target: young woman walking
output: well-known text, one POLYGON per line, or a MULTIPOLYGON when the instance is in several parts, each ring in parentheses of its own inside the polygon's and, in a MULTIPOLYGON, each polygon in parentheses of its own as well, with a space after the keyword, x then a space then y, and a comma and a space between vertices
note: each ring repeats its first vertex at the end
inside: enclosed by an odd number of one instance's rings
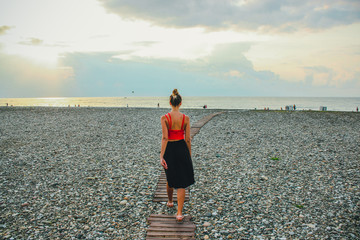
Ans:
POLYGON ((160 164, 164 167, 167 179, 167 192, 168 198, 167 207, 174 207, 173 198, 174 187, 177 191, 177 196, 178 208, 176 216, 176 222, 182 222, 184 218, 182 213, 185 196, 185 188, 195 183, 191 155, 190 124, 190 118, 179 111, 179 109, 182 103, 182 99, 176 88, 174 89, 172 94, 170 97, 170 103, 172 111, 161 117, 162 133, 162 137, 160 159, 160 164))

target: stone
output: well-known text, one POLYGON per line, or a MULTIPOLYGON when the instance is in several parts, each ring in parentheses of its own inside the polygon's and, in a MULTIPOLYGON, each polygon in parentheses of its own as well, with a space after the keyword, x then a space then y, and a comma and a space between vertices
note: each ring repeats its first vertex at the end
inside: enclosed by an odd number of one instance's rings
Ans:
POLYGON ((26 202, 22 204, 21 207, 26 207, 30 205, 28 204, 30 203, 26 202))
POLYGON ((205 212, 205 217, 211 217, 212 215, 212 213, 211 212, 207 212, 206 214, 205 212))
POLYGON ((211 225, 211 223, 209 222, 204 222, 203 226, 206 227, 212 226, 211 225))
POLYGON ((316 226, 315 224, 304 224, 310 228, 314 229, 316 226))

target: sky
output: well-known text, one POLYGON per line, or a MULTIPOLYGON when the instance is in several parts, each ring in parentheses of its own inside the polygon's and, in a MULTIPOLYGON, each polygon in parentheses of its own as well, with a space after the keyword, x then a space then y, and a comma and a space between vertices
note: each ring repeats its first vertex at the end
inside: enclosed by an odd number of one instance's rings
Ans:
POLYGON ((100 97, 135 96, 169 96, 175 87, 184 96, 250 96, 299 97, 360 97, 360 0, 304 0, 300 1, 282 0, 171 0, 75 0, 0 0, 0 98, 41 97, 100 97))

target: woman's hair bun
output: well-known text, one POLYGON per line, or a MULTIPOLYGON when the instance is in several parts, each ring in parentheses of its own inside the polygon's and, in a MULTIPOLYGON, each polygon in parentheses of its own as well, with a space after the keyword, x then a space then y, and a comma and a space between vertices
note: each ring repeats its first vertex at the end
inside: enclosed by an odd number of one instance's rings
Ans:
POLYGON ((171 95, 170 96, 170 101, 171 105, 175 107, 179 105, 180 103, 181 105, 182 99, 182 98, 177 89, 174 89, 171 95))
POLYGON ((178 90, 176 89, 173 90, 173 95, 176 95, 174 96, 179 95, 178 90))

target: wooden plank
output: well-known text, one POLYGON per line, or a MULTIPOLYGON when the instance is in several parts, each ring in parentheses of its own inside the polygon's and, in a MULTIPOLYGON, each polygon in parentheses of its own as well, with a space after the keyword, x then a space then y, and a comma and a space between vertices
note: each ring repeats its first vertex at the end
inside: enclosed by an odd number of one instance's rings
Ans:
POLYGON ((179 225, 177 222, 176 224, 165 222, 160 222, 154 221, 151 223, 151 227, 173 227, 188 228, 195 229, 196 227, 194 223, 190 222, 188 222, 192 224, 180 224, 182 226, 177 226, 179 225))
POLYGON ((197 228, 196 227, 192 222, 189 222, 193 224, 187 224, 187 226, 184 222, 184 224, 174 223, 176 224, 163 224, 160 226, 157 225, 155 221, 149 228, 148 230, 151 231, 160 231, 158 230, 165 231, 193 231, 197 228))
MULTIPOLYGON (((145 239, 150 240, 162 240, 166 239, 167 240, 179 240, 179 238, 164 238, 152 237, 148 237, 145 239)), ((181 238, 184 240, 195 240, 195 238, 189 237, 185 238, 181 238)))
POLYGON ((152 237, 183 237, 194 237, 195 235, 195 233, 193 232, 149 232, 148 231, 147 236, 152 237))
POLYGON ((200 132, 200 128, 201 128, 214 117, 218 115, 224 113, 222 112, 218 112, 206 116, 202 118, 202 119, 195 123, 191 126, 190 133, 191 139, 197 134, 200 132))
MULTIPOLYGON (((166 189, 162 190, 161 189, 156 191, 156 195, 159 195, 157 194, 161 195, 165 195, 167 198, 167 190, 166 189)), ((174 190, 173 195, 177 195, 177 192, 176 194, 174 190)), ((185 190, 186 191, 186 195, 187 194, 190 192, 185 190)))
POLYGON ((163 221, 151 220, 153 221, 148 221, 151 225, 151 227, 159 228, 168 227, 177 227, 187 229, 195 229, 196 227, 196 225, 190 220, 186 221, 181 224, 177 223, 173 223, 168 221, 163 221))
POLYGON ((194 229, 196 228, 177 227, 173 226, 169 227, 156 227, 150 226, 148 230, 148 232, 177 232, 175 233, 184 232, 194 232, 194 229))
MULTIPOLYGON (((152 237, 148 237, 145 239, 150 240, 162 240, 166 239, 167 240, 179 240, 179 238, 164 238, 152 237)), ((195 240, 195 238, 189 237, 185 238, 181 238, 184 240, 195 240)))
MULTIPOLYGON (((175 220, 175 215, 159 214, 152 214, 148 217, 159 218, 163 218, 172 219, 174 218, 175 220)), ((189 221, 192 217, 189 215, 185 215, 185 219, 189 219, 189 221)))

